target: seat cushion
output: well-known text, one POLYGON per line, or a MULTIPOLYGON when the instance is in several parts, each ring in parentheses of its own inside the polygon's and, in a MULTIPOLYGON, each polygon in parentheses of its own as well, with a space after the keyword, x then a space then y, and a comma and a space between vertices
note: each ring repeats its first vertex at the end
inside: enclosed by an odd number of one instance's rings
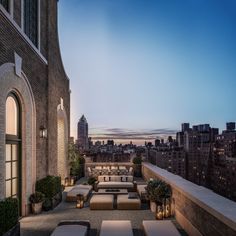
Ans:
POLYGON ((77 194, 82 194, 84 198, 84 201, 87 201, 89 195, 92 189, 92 186, 88 185, 77 185, 74 187, 68 192, 66 197, 66 201, 76 201, 76 198, 77 194))
POLYGON ((74 236, 86 236, 87 232, 87 227, 82 225, 63 225, 61 226, 57 226, 51 235, 52 236, 63 236, 67 235, 74 236))
POLYGON ((118 195, 117 198, 117 209, 128 210, 137 210, 141 208, 141 202, 139 197, 138 197, 134 199, 132 198, 130 199, 128 195, 118 195))
POLYGON ((93 210, 106 210, 113 209, 114 196, 110 194, 106 195, 107 194, 102 195, 104 194, 99 195, 101 194, 94 194, 90 200, 90 209, 93 210))

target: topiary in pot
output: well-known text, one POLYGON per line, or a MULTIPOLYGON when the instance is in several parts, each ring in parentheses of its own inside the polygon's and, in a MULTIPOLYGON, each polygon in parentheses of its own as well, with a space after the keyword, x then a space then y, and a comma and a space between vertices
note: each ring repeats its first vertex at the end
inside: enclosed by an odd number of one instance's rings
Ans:
POLYGON ((42 205, 45 198, 45 195, 43 193, 39 192, 34 192, 36 193, 31 194, 29 198, 30 204, 31 202, 32 211, 34 214, 38 214, 41 213, 42 209, 42 205))
POLYGON ((141 156, 137 156, 133 158, 134 170, 134 176, 137 177, 141 177, 142 175, 141 170, 142 158, 141 156))

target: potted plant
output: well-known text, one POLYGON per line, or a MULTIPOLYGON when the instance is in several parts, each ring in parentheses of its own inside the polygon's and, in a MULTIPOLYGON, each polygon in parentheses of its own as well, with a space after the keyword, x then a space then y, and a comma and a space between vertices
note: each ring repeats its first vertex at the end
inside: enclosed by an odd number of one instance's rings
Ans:
POLYGON ((158 215, 162 217, 156 217, 159 219, 170 216, 170 205, 171 189, 170 185, 163 181, 159 180, 157 186, 154 188, 153 193, 154 197, 155 195, 156 208, 157 206, 156 213, 158 215))
POLYGON ((29 200, 31 204, 32 210, 32 211, 34 214, 38 214, 41 213, 42 209, 42 206, 45 196, 43 193, 39 192, 36 191, 35 193, 31 194, 29 200))
POLYGON ((92 177, 89 177, 88 182, 87 181, 88 185, 90 185, 94 187, 92 188, 96 191, 97 191, 96 188, 95 184, 96 186, 95 182, 96 184, 96 180, 97 182, 96 178, 92 177))
POLYGON ((148 181, 146 189, 147 190, 147 194, 148 198, 150 201, 150 208, 152 212, 156 212, 156 203, 160 202, 160 200, 158 196, 158 192, 157 188, 160 183, 160 181, 158 180, 151 180, 149 181, 148 181))
POLYGON ((142 175, 141 170, 142 158, 141 156, 137 156, 133 158, 134 170, 134 176, 137 177, 141 177, 142 175))

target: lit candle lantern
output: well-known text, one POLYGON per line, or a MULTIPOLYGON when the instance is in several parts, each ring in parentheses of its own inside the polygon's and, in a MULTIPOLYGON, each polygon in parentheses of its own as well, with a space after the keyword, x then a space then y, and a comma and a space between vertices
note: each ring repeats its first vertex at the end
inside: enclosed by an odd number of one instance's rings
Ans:
POLYGON ((163 211, 163 206, 159 204, 157 204, 156 209, 156 219, 159 220, 163 220, 163 214, 164 216, 163 211))
POLYGON ((65 187, 69 186, 69 179, 70 178, 66 177, 64 183, 65 187))
POLYGON ((72 176, 70 179, 70 186, 73 186, 74 184, 74 178, 72 176))
POLYGON ((84 207, 84 198, 82 194, 77 194, 77 197, 76 208, 80 209, 84 207))
POLYGON ((169 198, 165 200, 164 210, 164 214, 165 218, 167 218, 171 216, 171 202, 169 198))

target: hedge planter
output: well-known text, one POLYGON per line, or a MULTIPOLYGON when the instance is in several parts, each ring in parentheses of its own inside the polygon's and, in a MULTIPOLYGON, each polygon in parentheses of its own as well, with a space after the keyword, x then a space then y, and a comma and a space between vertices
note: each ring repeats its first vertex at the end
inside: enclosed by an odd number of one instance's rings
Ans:
POLYGON ((2 235, 4 236, 20 236, 20 223, 18 223, 7 232, 2 235))
POLYGON ((43 202, 38 202, 40 203, 32 203, 31 205, 32 209, 32 213, 35 214, 40 214, 42 212, 42 208, 43 202))

